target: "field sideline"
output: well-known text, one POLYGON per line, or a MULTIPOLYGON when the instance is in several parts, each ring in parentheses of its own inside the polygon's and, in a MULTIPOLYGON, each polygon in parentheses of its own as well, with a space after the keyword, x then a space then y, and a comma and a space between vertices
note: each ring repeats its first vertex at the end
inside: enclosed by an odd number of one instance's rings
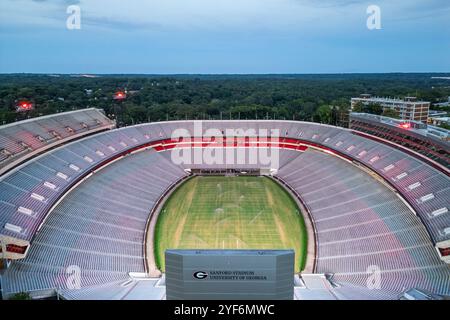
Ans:
POLYGON ((296 253, 295 271, 300 272, 304 267, 306 262, 307 246, 307 234, 305 224, 295 201, 279 184, 267 177, 248 177, 199 176, 190 179, 183 184, 172 194, 163 207, 156 225, 154 239, 155 261, 158 268, 164 272, 164 250, 169 249, 294 249, 296 253))

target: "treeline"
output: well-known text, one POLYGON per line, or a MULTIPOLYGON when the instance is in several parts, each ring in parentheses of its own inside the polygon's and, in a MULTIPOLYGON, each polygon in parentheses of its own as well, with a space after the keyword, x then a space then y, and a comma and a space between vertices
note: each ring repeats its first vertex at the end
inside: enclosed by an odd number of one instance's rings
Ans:
POLYGON ((2 124, 37 116, 89 107, 103 108, 110 117, 117 118, 121 126, 151 121, 186 119, 289 119, 338 124, 339 118, 349 109, 351 97, 366 93, 383 96, 400 97, 413 95, 421 99, 435 102, 446 100, 450 93, 450 80, 431 78, 437 74, 394 74, 318 75, 211 76, 193 75, 166 76, 116 75, 89 77, 62 75, 37 75, 15 74, 13 75, 0 75, 0 124, 2 124), (16 113, 15 106, 21 100, 31 101, 34 105, 34 110, 21 113, 16 113), (117 102, 113 100, 113 94, 119 90, 127 91, 127 99, 117 102))

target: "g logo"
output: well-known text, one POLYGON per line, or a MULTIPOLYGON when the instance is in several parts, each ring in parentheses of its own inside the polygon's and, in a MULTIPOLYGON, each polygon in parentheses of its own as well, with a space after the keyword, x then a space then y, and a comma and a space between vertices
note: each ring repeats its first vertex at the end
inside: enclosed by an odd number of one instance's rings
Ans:
POLYGON ((202 271, 197 271, 199 272, 195 272, 193 275, 193 277, 200 280, 204 279, 208 277, 208 274, 206 272, 202 271))

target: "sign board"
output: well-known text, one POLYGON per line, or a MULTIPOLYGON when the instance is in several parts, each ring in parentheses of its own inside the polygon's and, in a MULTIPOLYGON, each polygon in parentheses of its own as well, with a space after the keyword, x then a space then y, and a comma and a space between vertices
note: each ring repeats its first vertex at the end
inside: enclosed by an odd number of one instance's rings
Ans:
POLYGON ((236 300, 292 300, 294 284, 294 264, 295 252, 291 250, 167 250, 165 254, 166 268, 166 292, 167 300, 225 300, 229 299, 236 300))

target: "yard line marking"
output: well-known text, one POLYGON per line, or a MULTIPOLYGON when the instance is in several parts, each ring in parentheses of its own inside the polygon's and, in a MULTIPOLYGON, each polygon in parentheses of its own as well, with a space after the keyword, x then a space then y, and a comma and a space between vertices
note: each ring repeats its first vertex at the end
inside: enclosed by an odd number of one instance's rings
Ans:
POLYGON ((248 224, 253 224, 254 220, 255 220, 264 212, 262 210, 260 211, 259 212, 248 224))

